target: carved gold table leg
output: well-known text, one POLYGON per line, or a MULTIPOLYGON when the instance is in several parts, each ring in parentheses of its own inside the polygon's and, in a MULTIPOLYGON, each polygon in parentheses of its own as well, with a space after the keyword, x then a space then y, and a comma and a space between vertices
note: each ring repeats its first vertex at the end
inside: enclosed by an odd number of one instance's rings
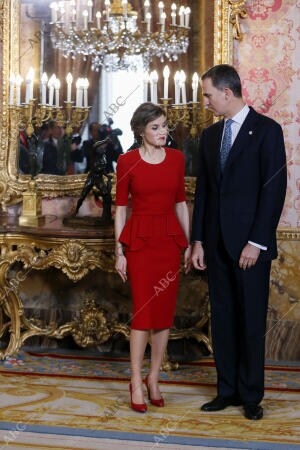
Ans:
POLYGON ((0 336, 3 336, 6 331, 9 330, 9 342, 7 347, 4 351, 0 351, 0 360, 18 351, 21 345, 20 333, 21 331, 21 318, 24 313, 22 305, 18 296, 13 287, 8 281, 6 276, 10 263, 7 261, 0 261, 0 305, 2 310, 1 313, 2 318, 1 323, 0 336), (8 317, 8 322, 4 322, 4 317, 8 317))

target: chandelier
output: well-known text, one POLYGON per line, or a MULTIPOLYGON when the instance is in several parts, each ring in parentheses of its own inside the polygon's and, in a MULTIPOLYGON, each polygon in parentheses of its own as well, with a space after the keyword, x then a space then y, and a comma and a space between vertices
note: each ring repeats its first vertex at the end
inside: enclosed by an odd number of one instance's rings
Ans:
POLYGON ((70 56, 74 59, 80 55, 85 59, 91 56, 92 70, 98 71, 102 67, 107 71, 149 69, 150 62, 154 57, 158 57, 162 63, 166 60, 176 61, 180 55, 186 52, 189 44, 188 34, 191 11, 189 7, 182 6, 178 8, 174 2, 169 13, 170 19, 169 21, 162 1, 158 2, 158 29, 153 31, 153 22, 152 18, 150 0, 144 0, 144 6, 143 17, 139 17, 137 12, 132 9, 132 5, 126 0, 104 0, 104 10, 100 8, 101 0, 84 0, 80 2, 73 0, 54 2, 50 4, 51 11, 52 39, 54 46, 61 51, 64 57, 70 56))

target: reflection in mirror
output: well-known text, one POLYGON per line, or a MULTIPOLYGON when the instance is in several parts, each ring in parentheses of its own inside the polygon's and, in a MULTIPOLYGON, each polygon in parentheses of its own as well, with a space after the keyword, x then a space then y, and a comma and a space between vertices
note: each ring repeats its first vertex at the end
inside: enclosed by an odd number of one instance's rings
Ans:
POLYGON ((107 162, 105 170, 109 173, 115 171, 115 165, 119 156, 123 151, 118 137, 122 134, 122 130, 111 128, 112 120, 107 124, 100 124, 97 122, 91 122, 88 128, 90 138, 83 141, 79 131, 73 130, 72 135, 67 135, 64 128, 56 120, 51 120, 44 124, 29 138, 24 130, 20 131, 19 156, 19 171, 23 174, 29 174, 33 177, 37 174, 68 175, 86 173, 90 171, 96 161, 101 155, 96 144, 100 141, 106 141, 103 145, 105 150, 107 162))
MULTIPOLYGON (((59 92, 55 85, 52 90, 53 104, 57 102, 57 90, 61 107, 64 99, 69 99, 69 84, 66 80, 67 74, 71 73, 73 77, 72 100, 78 102, 75 94, 76 80, 84 78, 89 80, 88 101, 90 108, 88 121, 80 126, 74 127, 71 134, 66 132, 62 122, 53 117, 34 130, 33 138, 29 140, 24 129, 20 134, 18 166, 20 173, 34 175, 38 173, 43 174, 64 175, 86 173, 91 166, 91 161, 97 156, 93 152, 94 143, 109 136, 108 153, 108 170, 113 171, 118 155, 132 146, 133 138, 129 124, 133 111, 145 98, 143 72, 117 72, 93 71, 91 59, 81 56, 64 58, 61 52, 54 46, 52 37, 50 0, 20 0, 20 61, 21 73, 24 79, 32 65, 35 70, 35 78, 36 86, 46 72, 48 78, 40 86, 40 90, 34 94, 42 102, 46 94, 48 104, 50 97, 49 79, 54 73, 60 81, 59 92)), ((186 88, 187 102, 193 99, 192 84, 192 76, 194 72, 200 72, 213 63, 213 36, 214 2, 193 0, 183 2, 192 9, 189 52, 179 57, 178 61, 169 63, 170 72, 168 96, 175 100, 175 88, 174 75, 177 70, 184 70, 187 75, 186 88), (212 29, 208 32, 204 30, 204 23, 212 29)), ((189 136, 189 128, 176 123, 170 127, 169 145, 184 149, 186 160, 186 175, 196 175, 196 156, 198 144, 197 139, 189 136)), ((157 87, 158 103, 164 96, 164 84, 163 71, 165 64, 156 59, 151 64, 150 70, 157 70, 160 78, 157 87)), ((136 0, 131 2, 134 9, 140 14, 144 14, 144 2, 136 0)), ((172 1, 164 1, 166 10, 171 8, 172 1)), ((83 4, 86 0, 77 0, 76 5, 83 4)), ((201 94, 198 88, 198 102, 201 94)), ((23 82, 23 91, 27 85, 23 82)), ((150 100, 150 88, 147 99, 150 100)), ((20 93, 25 99, 25 92, 20 93)), ((70 6, 71 2, 64 2, 70 6)))

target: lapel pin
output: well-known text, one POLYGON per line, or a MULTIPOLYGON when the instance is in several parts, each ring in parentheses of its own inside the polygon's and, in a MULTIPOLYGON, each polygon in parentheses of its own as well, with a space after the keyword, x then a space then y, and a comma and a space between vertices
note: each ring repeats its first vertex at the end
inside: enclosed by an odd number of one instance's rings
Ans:
POLYGON ((251 129, 249 132, 249 135, 252 135, 253 133, 253 131, 251 129))

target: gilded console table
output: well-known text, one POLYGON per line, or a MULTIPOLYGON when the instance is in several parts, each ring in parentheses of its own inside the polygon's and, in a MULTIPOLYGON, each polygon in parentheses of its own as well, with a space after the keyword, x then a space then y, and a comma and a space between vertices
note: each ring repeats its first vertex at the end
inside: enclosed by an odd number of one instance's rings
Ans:
MULTIPOLYGON (((8 335, 8 342, 6 348, 0 350, 1 359, 17 352, 29 337, 41 335, 58 339, 71 335, 77 344, 82 347, 106 342, 109 338, 118 333, 128 339, 130 331, 129 326, 107 318, 102 310, 95 302, 93 298, 86 298, 78 318, 62 325, 54 324, 47 325, 37 319, 25 317, 24 306, 19 294, 20 283, 29 277, 32 270, 41 271, 53 267, 63 272, 70 280, 77 282, 84 278, 89 272, 98 268, 106 272, 114 272, 114 248, 113 227, 76 229, 63 225, 61 220, 53 216, 47 216, 45 224, 39 227, 22 227, 18 225, 17 218, 9 216, 0 216, 0 340, 8 335), (15 263, 21 263, 23 269, 12 277, 8 274, 15 263)), ((203 315, 195 327, 184 329, 171 329, 171 339, 177 339, 194 337, 199 342, 204 342, 209 351, 212 351, 209 334, 202 331, 208 323, 209 319, 206 305, 204 306, 203 315)))

